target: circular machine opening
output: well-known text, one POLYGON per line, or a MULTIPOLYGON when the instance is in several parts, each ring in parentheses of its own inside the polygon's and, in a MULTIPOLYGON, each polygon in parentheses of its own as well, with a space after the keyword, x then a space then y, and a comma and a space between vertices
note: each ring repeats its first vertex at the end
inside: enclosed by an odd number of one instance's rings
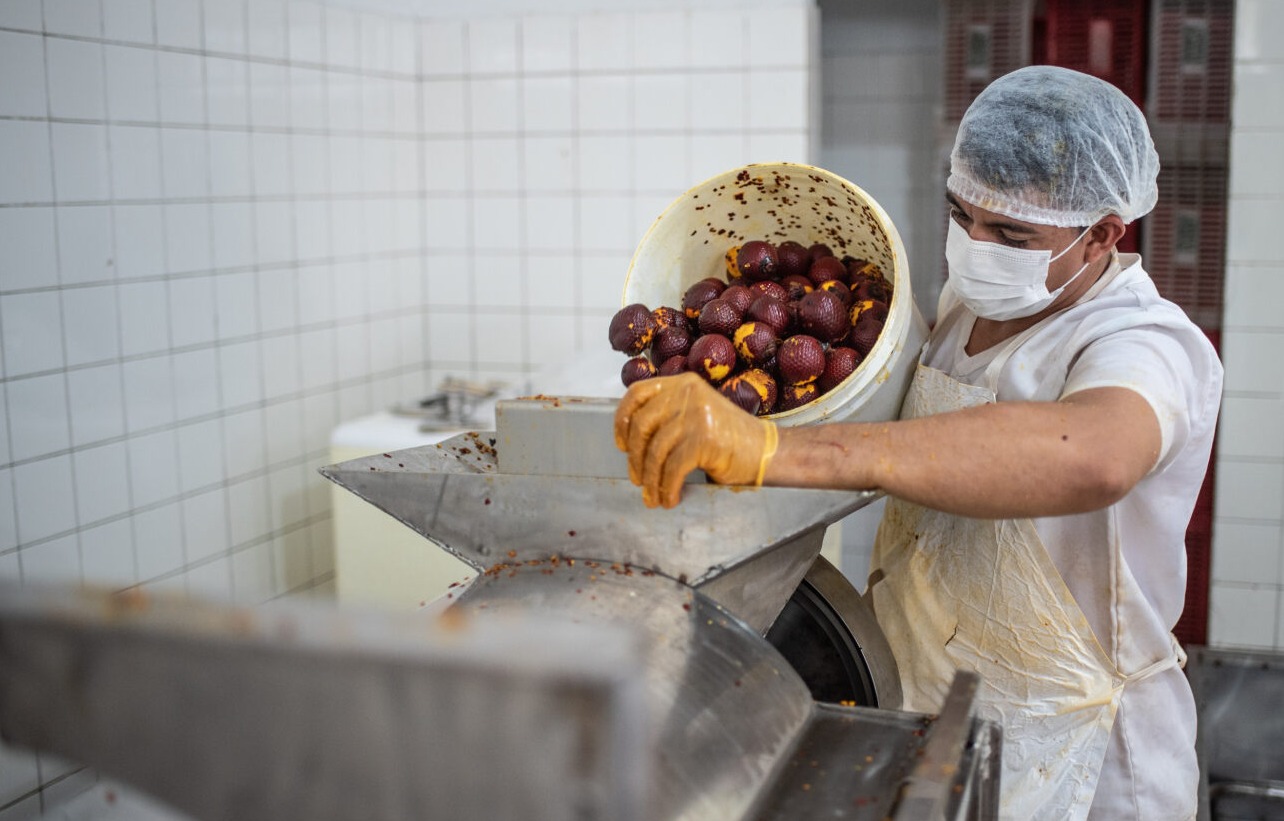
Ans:
POLYGON ((812 697, 818 702, 854 704, 858 706, 899 708, 901 700, 899 681, 889 647, 866 604, 844 576, 823 558, 819 559, 798 587, 765 637, 784 657, 809 687, 812 697))

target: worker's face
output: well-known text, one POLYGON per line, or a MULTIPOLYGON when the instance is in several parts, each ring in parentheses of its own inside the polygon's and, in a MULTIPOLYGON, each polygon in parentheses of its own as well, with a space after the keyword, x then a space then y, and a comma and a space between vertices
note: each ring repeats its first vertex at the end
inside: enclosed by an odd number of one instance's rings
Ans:
MULTIPOLYGON (((1054 258, 1049 264, 1049 272, 1046 285, 1049 291, 1054 291, 1070 280, 1089 263, 1097 262, 1113 245, 1103 247, 1095 229, 1079 240, 1084 231, 1083 227, 1056 227, 1017 220, 979 207, 947 193, 946 200, 950 207, 950 216, 973 240, 1028 250, 1048 250, 1054 258)), ((1055 304, 1063 302, 1068 298, 1077 298, 1077 293, 1087 288, 1076 287, 1061 295, 1055 304)))

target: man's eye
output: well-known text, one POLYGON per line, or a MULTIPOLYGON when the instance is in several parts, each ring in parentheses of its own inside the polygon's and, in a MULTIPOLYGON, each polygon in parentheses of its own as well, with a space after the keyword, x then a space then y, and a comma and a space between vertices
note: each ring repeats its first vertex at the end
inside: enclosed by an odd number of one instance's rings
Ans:
POLYGON ((969 220, 966 214, 956 207, 951 207, 949 214, 950 218, 961 224, 969 220))
POLYGON ((1018 239, 1004 235, 1002 237, 1003 244, 1010 247, 1019 248, 1024 248, 1028 245, 1029 239, 1018 239))

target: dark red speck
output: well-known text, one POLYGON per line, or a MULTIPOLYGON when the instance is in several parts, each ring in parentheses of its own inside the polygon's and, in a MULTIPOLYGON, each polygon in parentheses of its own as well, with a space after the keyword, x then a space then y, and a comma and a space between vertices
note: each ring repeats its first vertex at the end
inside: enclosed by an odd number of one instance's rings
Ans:
POLYGON ((577 536, 576 535, 576 531, 574 530, 569 530, 568 532, 568 536, 573 537, 577 536))

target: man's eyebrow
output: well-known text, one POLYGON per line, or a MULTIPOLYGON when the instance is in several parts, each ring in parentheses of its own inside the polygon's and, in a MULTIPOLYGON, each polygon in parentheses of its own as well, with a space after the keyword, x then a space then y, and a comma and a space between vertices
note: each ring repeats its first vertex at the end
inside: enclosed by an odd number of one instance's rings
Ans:
MULTIPOLYGON (((985 221, 985 226, 1004 230, 1010 233, 1017 233, 1029 235, 1033 235, 1037 233, 1037 229, 1028 226, 999 219, 994 219, 985 221)), ((965 211, 962 205, 959 201, 951 192, 947 192, 944 197, 948 203, 961 211, 965 211)))

